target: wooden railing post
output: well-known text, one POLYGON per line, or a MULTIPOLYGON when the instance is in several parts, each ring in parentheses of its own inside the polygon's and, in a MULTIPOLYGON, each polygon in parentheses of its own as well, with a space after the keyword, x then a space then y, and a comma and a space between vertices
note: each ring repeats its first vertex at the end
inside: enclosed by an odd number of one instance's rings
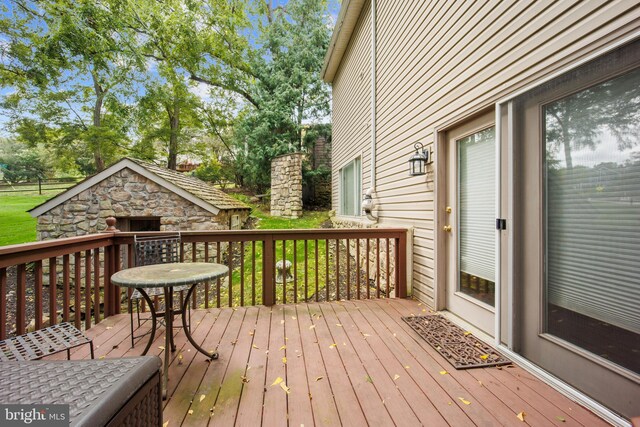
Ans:
MULTIPOLYGON (((117 297, 115 288, 111 282, 111 277, 116 271, 116 257, 120 255, 115 252, 115 245, 111 245, 104 248, 104 304, 105 318, 115 314, 117 314, 116 309, 115 300, 117 297)), ((106 219, 107 228, 105 231, 109 233, 114 233, 120 231, 115 228, 116 220, 113 216, 106 219)))
POLYGON ((275 261, 274 244, 273 235, 266 235, 262 241, 263 245, 263 263, 262 267, 263 279, 263 288, 262 293, 263 305, 267 306, 271 306, 275 304, 275 284, 274 269, 275 261))
POLYGON ((399 298, 406 298, 407 296, 407 254, 407 232, 403 231, 395 240, 395 256, 396 260, 395 270, 396 296, 399 298))

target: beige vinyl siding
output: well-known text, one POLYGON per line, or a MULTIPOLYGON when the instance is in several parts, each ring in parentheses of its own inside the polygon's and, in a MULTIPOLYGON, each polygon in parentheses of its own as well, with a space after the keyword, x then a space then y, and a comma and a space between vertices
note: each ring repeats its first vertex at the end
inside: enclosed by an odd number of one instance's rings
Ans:
MULTIPOLYGON (((549 1, 485 0, 467 1, 377 0, 377 195, 381 226, 414 227, 413 272, 413 294, 430 305, 434 299, 434 223, 435 207, 433 166, 425 177, 409 177, 407 161, 413 151, 413 145, 417 140, 433 148, 434 128, 443 129, 485 109, 492 109, 496 101, 550 75, 606 46, 640 30, 640 5, 635 1, 579 1, 575 0, 549 1)), ((370 141, 368 131, 370 89, 368 77, 369 58, 370 6, 366 5, 333 81, 334 171, 334 193, 337 192, 336 170, 357 152, 363 154, 363 189, 368 189, 370 141), (361 70, 368 74, 364 84, 353 79, 361 70)))
POLYGON ((362 162, 362 190, 366 190, 370 185, 370 152, 371 130, 370 87, 371 83, 370 50, 370 5, 365 5, 353 32, 351 40, 345 51, 342 63, 346 65, 337 71, 333 84, 332 107, 332 208, 339 213, 339 170, 348 163, 360 155, 362 162))

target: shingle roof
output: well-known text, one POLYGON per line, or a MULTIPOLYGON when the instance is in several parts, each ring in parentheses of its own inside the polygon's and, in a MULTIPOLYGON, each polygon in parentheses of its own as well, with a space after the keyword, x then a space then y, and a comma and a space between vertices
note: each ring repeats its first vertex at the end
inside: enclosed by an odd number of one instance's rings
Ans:
POLYGON ((152 163, 146 162, 136 159, 129 159, 148 170, 150 172, 170 182, 197 197, 207 202, 220 209, 250 209, 250 207, 204 181, 192 176, 172 170, 161 167, 152 163))

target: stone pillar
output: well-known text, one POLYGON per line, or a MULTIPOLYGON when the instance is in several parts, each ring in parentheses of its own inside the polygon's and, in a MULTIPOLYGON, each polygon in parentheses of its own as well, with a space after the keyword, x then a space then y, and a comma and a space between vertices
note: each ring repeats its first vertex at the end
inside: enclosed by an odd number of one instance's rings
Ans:
POLYGON ((279 156, 273 159, 271 165, 271 215, 294 219, 302 216, 302 165, 303 153, 292 153, 279 156))

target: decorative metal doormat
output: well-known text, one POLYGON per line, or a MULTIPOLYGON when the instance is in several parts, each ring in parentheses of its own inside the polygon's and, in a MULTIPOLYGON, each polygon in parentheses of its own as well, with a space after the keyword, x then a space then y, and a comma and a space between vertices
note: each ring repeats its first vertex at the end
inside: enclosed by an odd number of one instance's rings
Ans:
POLYGON ((413 316, 401 318, 410 326, 437 351, 444 357, 457 369, 464 369, 504 365, 512 363, 509 359, 505 358, 492 347, 467 332, 440 315, 429 315, 427 316, 413 316))

